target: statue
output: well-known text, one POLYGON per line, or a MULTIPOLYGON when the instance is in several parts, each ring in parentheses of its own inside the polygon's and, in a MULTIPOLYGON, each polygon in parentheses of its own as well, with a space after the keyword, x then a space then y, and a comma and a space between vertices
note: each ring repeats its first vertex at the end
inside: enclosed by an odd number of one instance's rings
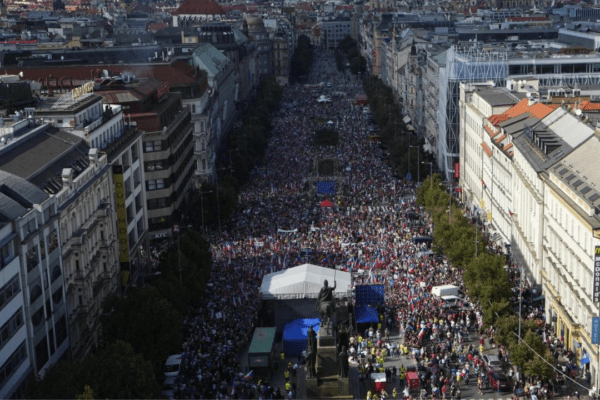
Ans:
POLYGON ((348 377, 349 363, 348 358, 348 354, 346 351, 346 347, 344 346, 338 356, 338 373, 339 377, 346 378, 348 377))
POLYGON ((333 292, 336 288, 336 283, 334 280, 334 287, 328 287, 328 281, 325 279, 324 284, 319 293, 316 305, 316 309, 320 312, 321 318, 321 326, 331 323, 331 319, 333 311, 333 292))
POLYGON ((307 351, 306 364, 306 370, 309 378, 315 378, 316 376, 316 355, 317 357, 316 349, 308 349, 307 351))
POLYGON ((307 353, 311 351, 317 352, 317 335, 312 326, 310 326, 307 333, 307 353))

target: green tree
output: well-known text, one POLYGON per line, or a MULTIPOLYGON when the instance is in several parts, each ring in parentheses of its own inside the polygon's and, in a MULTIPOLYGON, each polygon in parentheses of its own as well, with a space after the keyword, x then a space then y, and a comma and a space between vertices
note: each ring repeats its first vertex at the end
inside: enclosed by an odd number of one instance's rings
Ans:
POLYGON ((76 398, 80 391, 86 385, 84 379, 85 375, 79 363, 72 364, 65 361, 60 361, 47 370, 43 379, 33 375, 29 380, 27 387, 27 398, 32 399, 71 399, 76 398))
MULTIPOLYGON (((517 337, 519 321, 518 316, 512 315, 505 315, 496 321, 495 326, 497 328, 497 332, 495 336, 498 343, 508 348, 518 343, 518 337, 517 337)), ((521 319, 521 328, 522 336, 526 336, 527 333, 531 332, 535 332, 538 326, 537 324, 538 320, 521 319)))
MULTIPOLYGON (((86 373, 86 380, 92 388, 98 398, 115 399, 133 399, 158 398, 160 389, 156 381, 153 367, 151 361, 146 361, 142 355, 135 352, 131 344, 119 340, 102 349, 98 353, 84 361, 83 369, 86 373)), ((181 324, 177 327, 181 331, 181 324)))
POLYGON ((551 379, 554 374, 553 368, 550 366, 554 364, 553 357, 541 338, 530 330, 525 336, 523 342, 517 344, 513 344, 510 349, 512 363, 522 368, 526 375, 534 377, 539 376, 545 379, 551 379))
POLYGON ((552 379, 554 375, 554 371, 552 367, 554 364, 554 359, 552 355, 548 349, 546 349, 542 357, 536 356, 531 360, 527 362, 524 368, 524 374, 535 377, 538 376, 544 379, 552 379))
MULTIPOLYGON (((103 305, 104 313, 102 317, 103 338, 106 343, 113 343, 120 340, 130 343, 136 353, 141 353, 145 359, 152 363, 156 375, 160 372, 167 357, 181 350, 182 336, 181 337, 183 317, 159 292, 155 287, 151 286, 144 289, 137 289, 129 291, 127 299, 115 296, 108 298, 103 305)), ((100 392, 96 392, 101 398, 100 392)))
POLYGON ((71 398, 82 399, 107 398, 113 399, 136 398, 158 398, 160 389, 155 380, 155 375, 151 363, 145 360, 141 354, 136 354, 131 345, 122 341, 116 341, 89 357, 82 363, 75 362, 73 365, 62 360, 48 369, 43 379, 34 377, 29 380, 27 398, 32 399, 67 399, 71 398))
POLYGON ((171 247, 167 253, 160 258, 158 267, 162 274, 156 279, 151 283, 165 299, 182 315, 186 314, 190 303, 202 295, 209 280, 212 261, 208 243, 199 232, 188 230, 180 232, 179 244, 180 252, 177 245, 171 247), (181 275, 179 269, 179 253, 181 253, 181 275))
POLYGON ((85 386, 84 390, 82 394, 77 395, 76 399, 79 400, 94 400, 94 392, 92 388, 88 385, 85 385, 85 386))

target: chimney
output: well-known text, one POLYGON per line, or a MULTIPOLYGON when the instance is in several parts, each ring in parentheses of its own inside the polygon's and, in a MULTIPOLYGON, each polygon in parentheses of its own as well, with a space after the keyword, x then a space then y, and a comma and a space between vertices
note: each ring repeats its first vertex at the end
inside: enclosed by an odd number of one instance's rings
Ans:
POLYGON ((73 169, 71 168, 65 168, 62 170, 62 174, 63 188, 70 188, 73 184, 73 169))
POLYGON ((99 149, 95 148, 91 148, 88 153, 90 164, 95 167, 99 166, 98 165, 99 155, 99 149))

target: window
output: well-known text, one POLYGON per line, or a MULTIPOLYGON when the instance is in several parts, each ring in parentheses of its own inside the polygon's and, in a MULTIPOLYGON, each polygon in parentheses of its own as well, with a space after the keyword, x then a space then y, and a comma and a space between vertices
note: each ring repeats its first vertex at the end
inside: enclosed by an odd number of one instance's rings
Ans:
POLYGON ((6 362, 0 367, 0 388, 11 378, 13 373, 19 368, 21 364, 27 357, 27 352, 25 344, 25 340, 8 358, 6 362))
POLYGON ((20 293, 21 289, 19 283, 19 279, 18 275, 16 275, 0 289, 0 310, 7 304, 11 301, 13 297, 20 293))
POLYGON ((33 304, 42 294, 42 290, 39 284, 35 284, 30 291, 30 304, 33 304))
POLYGON ((164 169, 164 165, 163 160, 157 160, 155 161, 146 162, 145 165, 145 171, 147 172, 151 172, 157 170, 162 170, 164 169))
POLYGON ((55 326, 56 338, 56 345, 59 346, 62 344, 67 337, 67 330, 66 317, 63 315, 57 322, 55 326))
POLYGON ((63 293, 62 286, 61 286, 53 293, 52 297, 54 304, 58 304, 57 305, 61 303, 63 297, 63 293))
POLYGON ((150 191, 164 189, 165 187, 165 180, 163 179, 158 179, 156 180, 148 180, 147 183, 147 190, 150 191))
POLYGON ((153 141, 145 142, 145 152, 152 152, 161 151, 162 149, 162 143, 159 139, 158 141, 153 141))
POLYGON ((7 266, 10 262, 15 257, 13 240, 10 240, 10 241, 0 248, 0 270, 7 266))
POLYGON ((28 250, 26 255, 28 272, 30 272, 33 268, 37 266, 39 262, 38 252, 38 248, 37 245, 33 244, 29 250, 28 250))
POLYGON ((158 198, 156 199, 149 199, 147 202, 148 209, 151 210, 155 209, 164 208, 168 206, 167 198, 158 198))
POLYGON ((56 229, 54 229, 46 238, 48 245, 48 254, 51 254, 58 246, 58 237, 56 229))
POLYGON ((48 351, 47 338, 45 335, 40 342, 35 346, 35 356, 37 369, 40 370, 45 365, 49 358, 48 351))
POLYGON ((23 315, 22 308, 19 308, 4 324, 0 329, 0 349, 10 340, 21 326, 23 326, 23 315))

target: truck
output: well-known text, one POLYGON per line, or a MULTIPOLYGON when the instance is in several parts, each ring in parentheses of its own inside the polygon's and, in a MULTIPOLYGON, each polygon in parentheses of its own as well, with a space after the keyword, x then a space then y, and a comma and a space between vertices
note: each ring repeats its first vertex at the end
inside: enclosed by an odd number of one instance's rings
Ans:
POLYGON ((248 353, 248 368, 253 371, 253 375, 261 378, 264 382, 268 382, 270 379, 277 353, 276 338, 276 327, 257 327, 255 329, 248 353))
POLYGON ((436 296, 438 297, 447 296, 458 296, 459 294, 459 289, 457 286, 448 284, 449 285, 444 285, 432 287, 431 293, 436 296))

